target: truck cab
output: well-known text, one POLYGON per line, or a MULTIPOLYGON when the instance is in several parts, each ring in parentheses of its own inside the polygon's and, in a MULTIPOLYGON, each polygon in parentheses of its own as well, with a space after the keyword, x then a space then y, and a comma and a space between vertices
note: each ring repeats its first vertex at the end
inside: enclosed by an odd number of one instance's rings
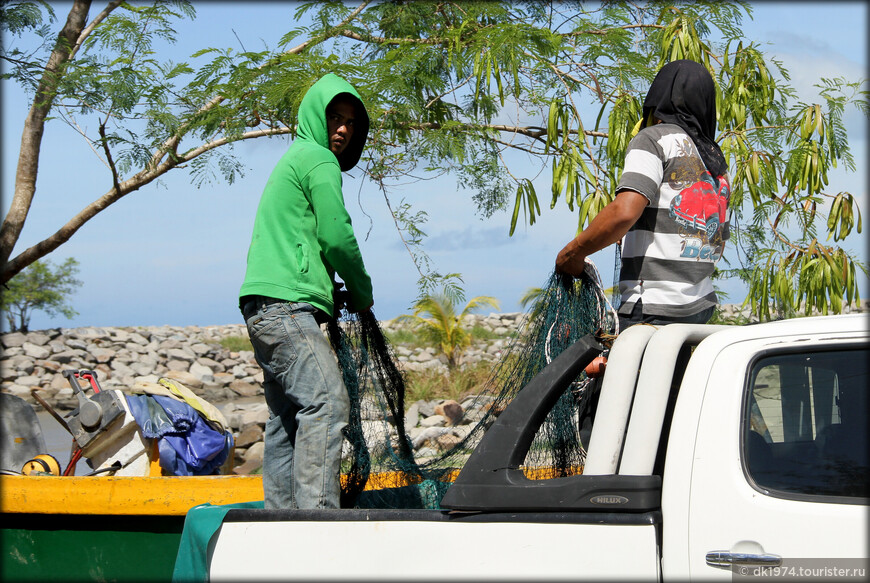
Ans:
POLYGON ((785 573, 794 573, 793 568, 822 568, 834 558, 842 568, 866 568, 868 543, 868 404, 867 317, 859 316, 804 318, 732 329, 716 333, 696 348, 686 369, 675 408, 663 474, 664 553, 663 568, 664 578, 728 579, 733 575, 760 574, 759 567, 774 567, 785 573))

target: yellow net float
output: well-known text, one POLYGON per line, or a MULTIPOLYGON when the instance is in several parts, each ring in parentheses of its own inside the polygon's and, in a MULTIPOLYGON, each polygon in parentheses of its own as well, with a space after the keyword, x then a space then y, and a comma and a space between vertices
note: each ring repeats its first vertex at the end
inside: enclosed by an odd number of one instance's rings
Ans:
POLYGON ((60 464, 56 458, 49 454, 41 454, 29 460, 22 466, 22 475, 31 475, 48 474, 56 476, 60 476, 61 472, 60 464))

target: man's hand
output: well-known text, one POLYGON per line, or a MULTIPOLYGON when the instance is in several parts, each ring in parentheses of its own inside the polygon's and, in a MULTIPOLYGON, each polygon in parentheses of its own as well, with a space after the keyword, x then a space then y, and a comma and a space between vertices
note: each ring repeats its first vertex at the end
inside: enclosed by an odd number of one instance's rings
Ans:
POLYGON ((334 281, 333 284, 334 287, 333 294, 334 311, 336 314, 349 305, 350 299, 350 295, 349 291, 342 289, 343 283, 334 281))
POLYGON ((348 290, 342 289, 344 284, 340 282, 333 282, 334 286, 333 296, 334 308, 336 313, 342 309, 346 309, 352 313, 359 313, 369 310, 373 305, 373 301, 367 306, 363 308, 359 308, 353 304, 351 294, 348 290))
POLYGON ((576 238, 565 246, 558 254, 556 260, 556 271, 557 273, 570 275, 574 277, 578 277, 584 272, 586 255, 580 250, 576 238))

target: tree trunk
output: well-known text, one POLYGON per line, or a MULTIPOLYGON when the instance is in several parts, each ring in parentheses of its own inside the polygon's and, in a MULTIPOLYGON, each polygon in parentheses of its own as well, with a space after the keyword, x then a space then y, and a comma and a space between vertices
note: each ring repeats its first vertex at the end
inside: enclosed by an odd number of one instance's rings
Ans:
POLYGON ((90 0, 75 0, 46 66, 32 105, 24 124, 12 203, 0 229, 0 264, 5 264, 9 259, 23 227, 32 202, 35 191, 41 142, 44 133, 45 121, 52 107, 59 80, 64 74, 64 67, 86 24, 89 9, 91 4, 90 0))

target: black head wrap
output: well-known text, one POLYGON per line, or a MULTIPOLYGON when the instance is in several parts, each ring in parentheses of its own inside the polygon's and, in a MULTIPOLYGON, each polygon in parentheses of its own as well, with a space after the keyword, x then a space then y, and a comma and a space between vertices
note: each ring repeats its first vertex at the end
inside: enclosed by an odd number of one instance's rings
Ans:
POLYGON ((715 87, 712 77, 702 64, 688 60, 678 60, 666 64, 655 77, 644 101, 642 128, 651 125, 651 115, 663 122, 680 126, 692 139, 708 171, 717 179, 727 171, 727 164, 719 146, 715 141, 716 123, 716 102, 715 87))

